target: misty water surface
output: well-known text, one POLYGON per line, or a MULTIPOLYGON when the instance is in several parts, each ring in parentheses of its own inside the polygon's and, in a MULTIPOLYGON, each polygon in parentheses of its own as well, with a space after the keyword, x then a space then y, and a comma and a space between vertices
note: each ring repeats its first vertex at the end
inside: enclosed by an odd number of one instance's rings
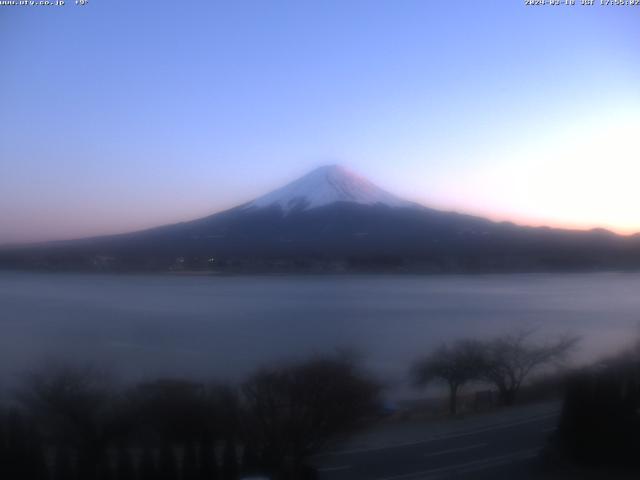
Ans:
POLYGON ((485 337, 525 326, 538 328, 540 337, 552 337, 567 331, 584 335, 578 360, 632 343, 637 336, 640 307, 640 274, 552 274, 468 276, 209 276, 44 274, 0 272, 0 373, 3 383, 44 360, 60 359, 108 365, 124 377, 137 379, 158 375, 191 375, 201 378, 237 379, 265 363, 343 348, 354 348, 363 354, 366 365, 383 377, 400 383, 406 380, 408 366, 414 358, 442 342, 461 337, 485 337))

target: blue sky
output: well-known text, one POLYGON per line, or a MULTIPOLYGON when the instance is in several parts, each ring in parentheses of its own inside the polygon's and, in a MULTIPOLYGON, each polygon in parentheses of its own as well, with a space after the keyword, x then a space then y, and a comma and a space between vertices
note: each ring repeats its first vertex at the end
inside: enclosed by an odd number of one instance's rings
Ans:
POLYGON ((525 7, 522 1, 256 1, 252 2, 92 0, 84 7, 0 7, 0 39, 4 48, 0 60, 0 242, 31 241, 118 232, 194 218, 244 202, 323 163, 342 163, 395 193, 429 205, 529 223, 587 228, 598 225, 624 232, 640 231, 636 182, 640 174, 640 7, 525 7))

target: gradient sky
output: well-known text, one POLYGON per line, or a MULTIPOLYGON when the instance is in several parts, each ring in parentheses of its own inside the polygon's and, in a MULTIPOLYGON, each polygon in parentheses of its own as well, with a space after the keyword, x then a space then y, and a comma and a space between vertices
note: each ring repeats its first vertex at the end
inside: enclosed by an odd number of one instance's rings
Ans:
POLYGON ((199 217, 249 200, 323 163, 342 163, 394 193, 438 208, 453 209, 531 224, 548 224, 584 228, 601 225, 624 233, 640 230, 640 7, 525 7, 523 1, 375 1, 166 1, 90 0, 88 6, 42 7, 0 7, 0 242, 35 241, 124 231, 199 217))

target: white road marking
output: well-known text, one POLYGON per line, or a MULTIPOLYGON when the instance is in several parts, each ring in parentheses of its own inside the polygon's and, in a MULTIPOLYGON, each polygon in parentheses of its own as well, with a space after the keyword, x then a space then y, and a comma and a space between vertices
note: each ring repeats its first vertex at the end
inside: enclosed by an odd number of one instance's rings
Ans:
POLYGON ((479 443, 481 444, 476 444, 464 447, 454 448, 449 449, 426 454, 425 457, 433 457, 438 456, 471 450, 483 447, 489 445, 486 443, 479 443))
POLYGON ((443 475, 448 477, 453 470, 457 473, 471 473, 494 467, 502 466, 510 463, 532 459, 536 457, 540 451, 539 449, 528 449, 509 454, 471 462, 450 468, 449 468, 447 472, 435 472, 429 477, 424 478, 420 480, 436 480, 443 477, 443 475))
POLYGON ((314 456, 320 458, 330 456, 336 456, 360 453, 364 453, 406 447, 415 446, 432 442, 457 438, 504 429, 557 417, 560 413, 552 413, 533 417, 523 420, 498 424, 488 427, 480 428, 458 433, 441 435, 417 441, 400 443, 376 447, 358 448, 347 450, 335 451, 323 453, 314 456))
POLYGON ((510 463, 519 460, 525 460, 536 457, 538 449, 517 451, 510 454, 487 458, 456 465, 398 475, 394 476, 379 478, 376 480, 435 480, 454 473, 469 473, 510 463))
POLYGON ((350 464, 345 466, 328 467, 320 468, 319 467, 318 471, 323 472, 328 472, 346 470, 351 468, 350 464))

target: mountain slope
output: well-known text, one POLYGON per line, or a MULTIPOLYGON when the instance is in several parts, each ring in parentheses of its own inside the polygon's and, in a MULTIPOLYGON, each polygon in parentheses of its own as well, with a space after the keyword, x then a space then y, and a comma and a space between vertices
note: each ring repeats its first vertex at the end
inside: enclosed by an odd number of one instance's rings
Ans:
POLYGON ((340 167, 331 166, 320 168, 280 189, 238 207, 197 220, 134 233, 0 251, 0 266, 17 268, 140 270, 295 271, 380 271, 457 272, 624 269, 640 267, 640 240, 636 237, 624 237, 600 230, 586 232, 544 228, 522 227, 507 223, 497 223, 481 218, 430 209, 398 198, 340 167))

